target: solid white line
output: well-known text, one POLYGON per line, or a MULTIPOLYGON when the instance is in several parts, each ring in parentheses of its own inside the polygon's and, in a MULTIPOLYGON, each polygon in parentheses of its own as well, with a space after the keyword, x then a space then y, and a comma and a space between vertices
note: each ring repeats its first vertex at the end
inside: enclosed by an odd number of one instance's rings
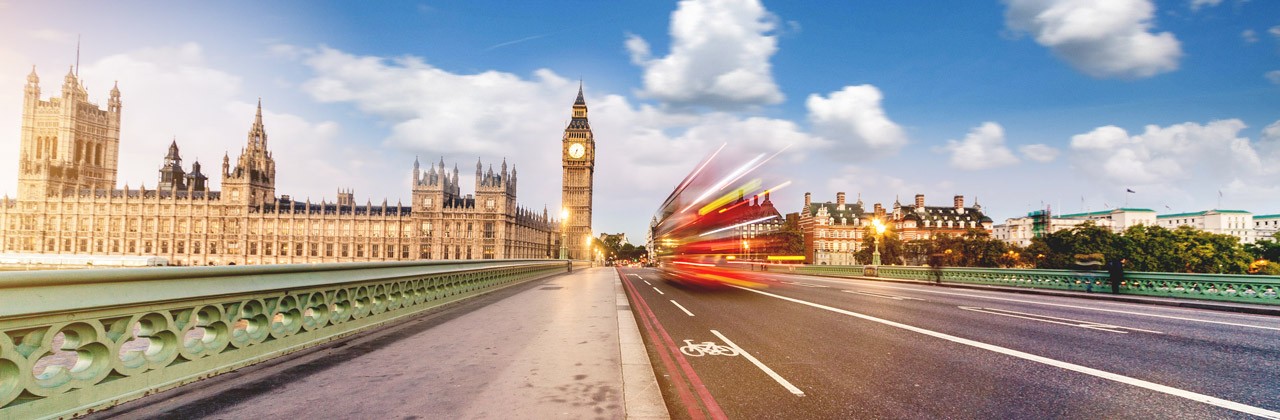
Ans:
POLYGON ((787 281, 789 282, 783 282, 785 283, 800 286, 814 288, 826 288, 830 286, 821 285, 817 285, 799 282, 793 282, 787 281))
MULTIPOLYGON (((1279 331, 1280 327, 1272 327, 1238 323, 1191 318, 1168 315, 1163 315, 1112 309, 1099 308, 1086 306, 1053 303, 1009 298, 942 291, 890 286, 886 285, 869 285, 863 280, 856 283, 873 287, 912 291, 947 295, 960 296, 984 299, 1016 302, 1048 306, 1063 307, 1124 314, 1197 322, 1279 331)), ((851 283, 855 281, 836 281, 840 283, 851 283)), ((1242 314, 1229 314, 1239 316, 1242 314)), ((829 279, 822 280, 835 281, 829 279)))
POLYGON ((795 395, 800 396, 806 395, 798 388, 772 370, 746 351, 734 343, 722 334, 715 330, 709 330, 728 345, 734 348, 737 352, 750 361, 785 388, 795 395))
POLYGON ((674 300, 670 300, 671 304, 672 303, 687 314, 688 316, 692 317, 696 316, 694 314, 674 300))
POLYGON ((1193 392, 1070 363, 973 340, 958 337, 947 334, 854 312, 744 287, 732 286, 739 289, 854 317, 974 347, 1056 367, 1155 391, 1257 416, 1276 419, 1280 419, 1280 412, 1273 411, 1193 392))
POLYGON ((1050 316, 1046 315, 1022 312, 1004 309, 990 308, 979 308, 986 311, 990 311, 1002 313, 1008 313, 1040 318, 1077 323, 1082 327, 1090 328, 1091 327, 1110 328, 1123 329, 1158 334, 1165 334, 1162 332, 1142 329, 1094 322, 1082 320, 1050 316))
POLYGON ((850 290, 842 290, 842 292, 853 294, 857 294, 866 296, 875 297, 894 300, 903 300, 897 297, 868 293, 850 290))
POLYGON ((924 301, 924 299, 912 297, 902 296, 886 295, 854 290, 842 290, 842 292, 850 293, 883 298, 897 300, 913 300, 924 301))
POLYGON ((1115 333, 1128 334, 1124 331, 1118 331, 1104 328, 1105 326, 1090 324, 1070 323, 1034 317, 1030 316, 1025 316, 999 312, 985 308, 960 306, 959 309, 982 313, 1009 317, 1036 321, 1060 325, 1086 328, 1115 333))
POLYGON ((654 290, 660 294, 665 295, 662 291, 655 287, 653 287, 654 290))

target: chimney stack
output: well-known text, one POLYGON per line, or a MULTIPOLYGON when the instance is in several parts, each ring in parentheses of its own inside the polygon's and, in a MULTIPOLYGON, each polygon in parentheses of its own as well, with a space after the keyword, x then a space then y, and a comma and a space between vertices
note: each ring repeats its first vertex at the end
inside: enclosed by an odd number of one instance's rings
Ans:
POLYGON ((957 210, 962 209, 964 206, 964 199, 963 195, 956 195, 954 198, 954 205, 957 210))
POLYGON ((925 205, 924 199, 924 195, 922 194, 916 194, 915 197, 915 207, 919 208, 923 208, 925 205))
POLYGON ((837 192, 836 196, 838 205, 842 206, 846 203, 845 198, 846 197, 844 192, 837 192))
POLYGON ((805 207, 809 207, 811 203, 811 193, 807 192, 804 195, 804 205, 805 207))

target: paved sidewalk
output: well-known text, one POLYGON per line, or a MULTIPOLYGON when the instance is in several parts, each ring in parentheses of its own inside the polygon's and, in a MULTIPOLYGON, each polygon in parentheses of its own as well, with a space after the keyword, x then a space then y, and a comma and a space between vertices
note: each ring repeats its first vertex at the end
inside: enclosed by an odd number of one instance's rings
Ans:
POLYGON ((101 413, 93 417, 256 418, 666 418, 667 413, 634 323, 614 268, 593 268, 514 286, 421 316, 386 330, 360 335, 292 356, 237 371, 138 400, 101 413))

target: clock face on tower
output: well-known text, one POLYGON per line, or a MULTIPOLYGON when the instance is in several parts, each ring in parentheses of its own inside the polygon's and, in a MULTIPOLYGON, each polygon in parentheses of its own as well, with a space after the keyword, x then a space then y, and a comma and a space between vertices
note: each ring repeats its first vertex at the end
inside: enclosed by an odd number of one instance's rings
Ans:
POLYGON ((585 147, 580 143, 574 143, 569 146, 568 153, 569 151, 569 156, 575 159, 579 159, 583 157, 585 153, 585 147))

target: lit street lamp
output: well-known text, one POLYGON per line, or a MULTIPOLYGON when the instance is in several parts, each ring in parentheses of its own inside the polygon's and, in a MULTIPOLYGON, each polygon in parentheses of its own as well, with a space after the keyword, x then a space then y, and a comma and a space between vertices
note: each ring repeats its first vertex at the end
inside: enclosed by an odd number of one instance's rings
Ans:
POLYGON ((872 266, 879 266, 881 263, 879 245, 886 227, 879 219, 873 219, 872 223, 876 233, 875 248, 872 257, 872 266))

